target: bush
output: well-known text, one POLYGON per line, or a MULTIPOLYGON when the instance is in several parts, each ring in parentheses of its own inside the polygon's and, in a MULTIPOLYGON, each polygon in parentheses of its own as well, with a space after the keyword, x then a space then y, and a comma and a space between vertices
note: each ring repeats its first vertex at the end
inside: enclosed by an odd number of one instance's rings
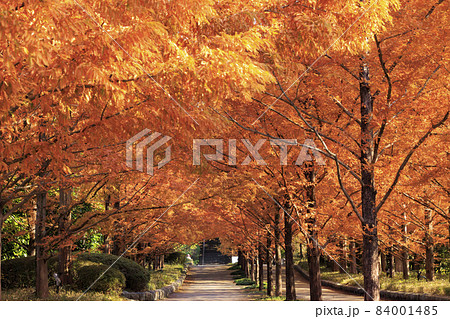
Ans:
MULTIPOLYGON (((126 279, 123 273, 116 269, 111 268, 89 289, 93 291, 104 292, 114 292, 121 291, 125 286, 126 279)), ((94 265, 84 266, 78 269, 76 283, 77 288, 82 290, 86 290, 93 283, 107 270, 109 266, 98 264, 100 265, 94 265)))
POLYGON ((169 264, 185 264, 187 261, 186 254, 182 252, 173 252, 165 257, 165 262, 169 264))
POLYGON ((75 272, 79 272, 82 266, 90 265, 87 262, 109 266, 115 262, 112 268, 119 270, 125 276, 126 282, 125 286, 127 290, 136 291, 142 291, 146 290, 150 275, 148 270, 147 270, 135 262, 127 258, 123 257, 119 259, 119 256, 112 255, 108 254, 96 253, 83 253, 79 254, 75 263, 74 268, 75 272))
POLYGON ((252 279, 246 278, 239 278, 241 279, 236 279, 235 281, 236 285, 242 285, 249 286, 255 284, 256 284, 256 282, 251 280, 252 279))
MULTIPOLYGON (((36 274, 35 270, 36 264, 36 259, 34 255, 29 257, 25 257, 2 261, 1 277, 1 281, 2 288, 7 289, 34 287, 36 280, 36 274)), ((57 257, 53 257, 49 259, 48 264, 49 282, 52 283, 52 276, 55 271, 56 273, 57 265, 57 257)))

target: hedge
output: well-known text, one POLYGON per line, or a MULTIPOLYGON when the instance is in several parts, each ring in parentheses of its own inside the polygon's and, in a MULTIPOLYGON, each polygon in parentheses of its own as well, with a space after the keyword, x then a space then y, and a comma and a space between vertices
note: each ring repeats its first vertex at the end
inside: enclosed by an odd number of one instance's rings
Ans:
POLYGON ((78 271, 78 275, 75 283, 78 289, 84 290, 88 289, 94 282, 96 283, 89 289, 93 291, 108 292, 120 291, 125 287, 125 283, 126 279, 123 273, 116 269, 112 268, 108 270, 108 266, 100 264, 96 265, 92 265, 86 266, 81 267, 78 271), (98 278, 103 274, 103 275, 99 280, 98 278), (99 281, 95 282, 97 280, 99 281))
POLYGON ((149 281, 150 275, 149 271, 144 268, 137 263, 127 258, 123 257, 119 259, 119 256, 107 254, 97 253, 82 253, 78 255, 75 263, 78 263, 78 266, 73 267, 79 269, 81 266, 85 266, 87 262, 98 264, 102 264, 108 266, 114 264, 112 268, 118 270, 123 273, 126 279, 126 289, 133 291, 142 291, 146 290, 149 281))

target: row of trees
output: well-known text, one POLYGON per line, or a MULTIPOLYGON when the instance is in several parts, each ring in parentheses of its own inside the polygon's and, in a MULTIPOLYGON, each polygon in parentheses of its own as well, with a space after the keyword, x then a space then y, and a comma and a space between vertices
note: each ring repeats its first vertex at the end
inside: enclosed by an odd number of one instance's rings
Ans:
MULTIPOLYGON (((379 1, 363 3, 348 0, 334 1, 197 1, 157 2, 137 1, 119 4, 98 0, 85 7, 70 2, 27 0, 0 4, 0 100, 0 229, 16 220, 22 222, 30 255, 36 246, 37 295, 45 298, 48 292, 47 259, 58 252, 60 272, 67 275, 73 244, 90 233, 101 234, 104 252, 128 255, 144 263, 167 252, 177 243, 191 243, 220 236, 225 248, 240 252, 242 260, 256 259, 263 263, 275 259, 275 294, 281 293, 281 252, 285 251, 287 300, 296 300, 293 279, 293 242, 299 237, 307 247, 312 300, 321 300, 319 256, 339 262, 348 248, 351 272, 356 270, 356 247, 360 250, 366 300, 379 300, 379 250, 407 262, 412 254, 428 257, 428 273, 432 273, 433 246, 449 245, 448 168, 448 54, 445 44, 449 35, 440 27, 449 21, 448 3, 440 0, 433 5, 422 1, 379 1), (172 160, 152 177, 125 166, 125 142, 145 127, 171 137, 172 160), (226 140, 223 158, 192 165, 192 139, 219 138, 226 140), (314 140, 310 153, 299 147, 307 140, 314 140)), ((214 146, 201 148, 202 153, 215 153, 214 146)), ((20 236, 4 238, 10 243, 20 236)))

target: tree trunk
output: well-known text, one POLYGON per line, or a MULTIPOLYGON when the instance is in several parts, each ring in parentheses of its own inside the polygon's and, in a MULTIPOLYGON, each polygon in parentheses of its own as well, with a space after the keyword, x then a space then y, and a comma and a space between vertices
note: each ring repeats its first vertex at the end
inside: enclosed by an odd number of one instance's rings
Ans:
POLYGON ((246 257, 245 260, 245 272, 246 278, 250 278, 251 276, 250 259, 251 258, 246 257))
POLYGON ((408 252, 406 248, 403 248, 402 257, 402 265, 403 275, 403 279, 405 279, 405 280, 409 278, 409 265, 408 256, 408 252))
POLYGON ((286 283, 286 301, 295 301, 296 299, 295 283, 294 272, 293 249, 292 245, 293 233, 292 229, 293 225, 293 219, 289 216, 287 212, 291 211, 291 207, 289 201, 286 206, 285 215, 284 214, 285 230, 284 232, 285 236, 285 257, 286 263, 285 261, 286 283))
POLYGON ((271 248, 272 242, 270 233, 267 233, 267 243, 266 252, 267 272, 267 294, 270 298, 273 294, 273 284, 272 279, 273 273, 272 275, 273 270, 272 266, 273 262, 273 257, 271 248))
POLYGON ((405 279, 405 280, 409 278, 409 263, 408 258, 407 239, 408 234, 407 223, 407 217, 406 212, 404 212, 403 219, 404 219, 404 223, 403 224, 402 229, 404 236, 405 245, 402 250, 402 261, 403 267, 402 265, 403 273, 403 279, 405 279))
POLYGON ((45 191, 37 194, 36 199, 36 243, 36 294, 38 298, 44 299, 48 298, 49 291, 48 284, 48 267, 47 262, 46 249, 44 241, 45 236, 46 210, 47 194, 45 191))
POLYGON ((259 272, 259 291, 262 291, 264 287, 264 271, 263 262, 264 264, 263 255, 263 248, 261 243, 259 243, 258 250, 258 262, 259 268, 258 266, 259 272))
POLYGON ((426 277, 427 281, 433 281, 434 279, 434 244, 432 236, 433 228, 432 222, 431 211, 428 209, 426 209, 425 214, 425 219, 426 231, 425 236, 426 254, 425 265, 426 273, 426 277))
POLYGON ((164 257, 165 257, 163 253, 160 257, 160 260, 159 269, 163 270, 165 265, 164 262, 164 257))
MULTIPOLYGON (((60 188, 60 205, 59 228, 59 232, 60 236, 67 236, 66 232, 70 226, 71 220, 71 213, 70 209, 71 199, 71 189, 64 189, 60 188)), ((71 246, 64 242, 66 238, 61 238, 62 242, 60 245, 58 253, 58 274, 61 280, 62 285, 69 283, 69 267, 71 250, 71 246)))
POLYGON ((254 260, 253 258, 254 266, 254 280, 257 284, 259 280, 259 261, 258 256, 255 256, 254 260))
POLYGON ((250 259, 250 267, 251 265, 250 272, 250 278, 252 281, 256 281, 255 275, 256 273, 255 268, 256 264, 254 260, 254 259, 253 255, 250 259))
POLYGON ((278 210, 277 209, 275 216, 275 296, 281 296, 282 294, 282 274, 281 255, 280 234, 281 234, 280 229, 280 214, 278 210))
MULTIPOLYGON (((322 301, 321 273, 320 272, 320 249, 318 243, 318 239, 316 227, 316 219, 314 210, 316 206, 315 187, 315 180, 316 176, 313 163, 306 163, 305 165, 307 169, 304 170, 304 175, 309 183, 306 187, 307 207, 307 215, 311 217, 306 221, 308 226, 307 251, 307 257, 309 270, 310 296, 310 301, 322 301)), ((295 286, 295 280, 294 282, 294 288, 295 286)))
POLYGON ((317 244, 317 241, 311 241, 308 246, 307 253, 309 270, 310 292, 310 301, 321 301, 322 299, 321 275, 320 268, 320 250, 317 244))
POLYGON ((387 267, 387 262, 385 253, 380 251, 380 272, 386 272, 388 268, 387 267))
POLYGON ((2 299, 2 288, 1 286, 2 282, 1 278, 2 278, 1 274, 2 254, 2 234, 3 220, 3 216, 2 212, 3 210, 3 206, 0 205, 0 302, 2 299))
POLYGON ((401 257, 396 254, 394 257, 395 268, 395 272, 401 273, 402 271, 403 273, 403 265, 401 257))
MULTIPOLYGON (((104 238, 104 243, 103 252, 106 254, 111 254, 112 246, 113 245, 111 235, 107 234, 106 234, 104 238)), ((105 211, 106 213, 109 209, 111 197, 111 195, 109 194, 105 196, 105 211)))
POLYGON ((357 272, 357 267, 356 252, 355 241, 352 239, 349 244, 350 256, 350 268, 349 270, 351 274, 356 274, 357 272))
POLYGON ((299 245, 299 255, 300 261, 302 261, 304 257, 303 252, 303 246, 301 242, 299 245))
POLYGON ((392 253, 392 248, 389 248, 389 252, 387 256, 388 272, 388 277, 393 278, 395 272, 394 263, 394 257, 392 253))
POLYGON ((369 75, 369 70, 368 65, 364 63, 361 68, 360 77, 361 125, 361 156, 360 161, 362 188, 361 191, 361 205, 363 224, 363 265, 365 300, 380 300, 378 252, 377 213, 375 209, 376 197, 375 183, 373 163, 374 146, 373 117, 373 98, 370 92, 369 75))
POLYGON ((341 243, 341 248, 340 265, 339 272, 342 273, 346 273, 347 269, 347 243, 346 239, 343 239, 341 243))
POLYGON ((330 260, 332 264, 332 271, 334 272, 338 272, 340 269, 338 262, 334 259, 329 258, 331 259, 330 260))

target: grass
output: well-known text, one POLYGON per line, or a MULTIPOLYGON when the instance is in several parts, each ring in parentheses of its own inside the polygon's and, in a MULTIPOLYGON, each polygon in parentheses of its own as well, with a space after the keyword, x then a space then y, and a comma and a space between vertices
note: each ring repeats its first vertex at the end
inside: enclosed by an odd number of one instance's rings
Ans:
MULTIPOLYGON (((7 301, 39 301, 43 300, 36 297, 34 288, 21 288, 17 289, 13 289, 7 290, 2 291, 2 300, 7 301)), ((96 292, 88 292, 79 300, 86 301, 123 301, 128 300, 122 297, 117 293, 108 293, 108 294, 96 292)), ((58 294, 52 289, 50 289, 49 297, 44 300, 53 301, 73 301, 77 300, 82 293, 81 291, 67 290, 63 290, 58 294)))
MULTIPOLYGON (((450 283, 447 275, 436 274, 434 282, 429 282, 423 279, 422 278, 419 282, 413 272, 408 280, 403 279, 402 273, 396 273, 393 278, 389 278, 384 272, 380 276, 380 288, 384 290, 399 291, 415 293, 425 293, 429 294, 450 296, 450 283)), ((352 286, 357 286, 355 280, 363 287, 363 274, 351 274, 352 278, 351 278, 346 274, 331 271, 324 266, 321 266, 321 279, 335 282, 343 285, 352 286)), ((301 262, 300 267, 307 271, 308 269, 306 262, 301 262)))
POLYGON ((148 289, 151 290, 159 289, 170 284, 175 281, 181 276, 183 269, 183 265, 174 265, 166 264, 163 270, 150 271, 150 279, 148 285, 148 289))

